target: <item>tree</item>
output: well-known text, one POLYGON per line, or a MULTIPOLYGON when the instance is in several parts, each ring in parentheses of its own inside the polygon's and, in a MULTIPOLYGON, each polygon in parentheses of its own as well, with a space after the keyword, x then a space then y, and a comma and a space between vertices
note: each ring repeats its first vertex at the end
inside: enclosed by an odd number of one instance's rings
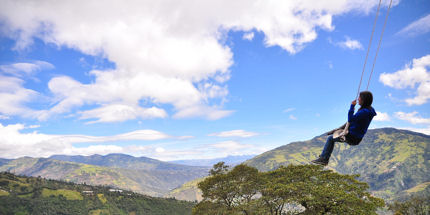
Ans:
POLYGON ((358 175, 342 175, 329 170, 323 170, 323 166, 311 165, 290 165, 286 167, 281 167, 276 170, 264 173, 266 183, 261 191, 262 195, 261 200, 271 214, 283 214, 285 206, 292 205, 297 205, 296 209, 303 206, 304 210, 299 210, 295 213, 306 214, 376 214, 377 207, 382 207, 384 204, 383 200, 372 196, 367 192, 368 186, 366 183, 357 181, 358 175))
POLYGON ((257 169, 244 165, 238 165, 228 172, 228 166, 221 162, 213 166, 215 167, 210 171, 211 176, 198 184, 199 187, 202 191, 203 201, 197 205, 193 211, 196 214, 244 214, 248 215, 255 211, 252 198, 257 194, 260 186, 259 174, 257 169))
POLYGON ((395 215, 430 215, 430 196, 415 196, 404 202, 397 202, 397 201, 390 205, 389 204, 389 209, 393 211, 395 215))
POLYGON ((329 170, 323 170, 323 166, 309 165, 304 165, 281 167, 276 170, 263 173, 259 173, 257 169, 243 165, 239 165, 227 172, 228 166, 218 163, 211 172, 211 175, 198 185, 202 191, 204 200, 198 204, 193 210, 193 214, 272 214, 276 215, 291 214, 375 214, 378 207, 384 206, 384 200, 372 196, 367 192, 368 186, 366 183, 357 181, 358 175, 342 175, 329 170))

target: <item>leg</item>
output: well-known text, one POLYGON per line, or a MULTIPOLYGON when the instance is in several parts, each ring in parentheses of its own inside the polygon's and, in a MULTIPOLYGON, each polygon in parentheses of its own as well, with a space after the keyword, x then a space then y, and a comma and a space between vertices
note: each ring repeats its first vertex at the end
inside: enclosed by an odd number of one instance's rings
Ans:
POLYGON ((334 148, 334 143, 338 141, 338 138, 333 138, 332 134, 331 136, 328 137, 323 150, 320 156, 322 158, 327 161, 329 160, 334 148))

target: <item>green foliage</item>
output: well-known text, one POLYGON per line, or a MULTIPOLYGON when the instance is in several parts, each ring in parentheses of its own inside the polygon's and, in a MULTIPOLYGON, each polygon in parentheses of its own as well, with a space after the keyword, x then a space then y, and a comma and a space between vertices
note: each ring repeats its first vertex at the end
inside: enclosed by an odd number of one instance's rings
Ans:
POLYGON ((260 186, 260 181, 258 171, 257 169, 244 165, 238 165, 230 171, 227 171, 228 167, 222 162, 219 163, 214 165, 214 168, 211 172, 211 177, 206 178, 206 179, 198 184, 199 188, 202 190, 204 201, 211 200, 220 205, 218 209, 227 213, 243 212, 247 214, 253 203, 252 197, 256 195, 260 186))
POLYGON ((94 185, 103 185, 116 187, 158 197, 165 196, 170 190, 187 182, 207 175, 209 167, 192 167, 164 162, 142 157, 138 158, 130 156, 118 154, 103 156, 98 155, 90 156, 53 156, 58 159, 34 158, 25 157, 13 160, 3 160, 0 164, 0 171, 4 171, 13 172, 17 174, 31 176, 40 176, 52 179, 68 181, 76 183, 84 183, 94 185))
POLYGON ((101 214, 152 214, 156 215, 171 214, 190 214, 194 203, 169 199, 155 198, 127 191, 117 192, 110 192, 111 187, 97 186, 92 186, 81 184, 76 184, 62 181, 58 181, 32 177, 18 176, 3 171, 0 175, 0 190, 6 191, 10 194, 6 196, 0 196, 0 214, 101 214))
POLYGON ((402 202, 397 201, 390 205, 389 204, 389 209, 393 211, 395 215, 429 215, 430 213, 430 195, 426 196, 415 196, 406 201, 402 202))
POLYGON ((42 197, 60 196, 60 195, 64 197, 68 200, 83 200, 83 198, 81 194, 77 191, 62 189, 55 190, 44 188, 43 187, 42 193, 42 197))
POLYGON ((358 175, 342 175, 329 170, 323 170, 322 166, 310 165, 289 165, 286 167, 282 166, 276 170, 265 172, 260 172, 255 168, 244 165, 238 165, 228 172, 219 170, 225 170, 229 168, 222 163, 219 163, 214 166, 211 176, 199 183, 198 186, 202 191, 204 200, 193 208, 193 214, 273 214, 277 215, 286 214, 376 214, 376 210, 380 207, 384 206, 384 201, 371 195, 367 192, 368 186, 366 183, 358 181, 358 175))

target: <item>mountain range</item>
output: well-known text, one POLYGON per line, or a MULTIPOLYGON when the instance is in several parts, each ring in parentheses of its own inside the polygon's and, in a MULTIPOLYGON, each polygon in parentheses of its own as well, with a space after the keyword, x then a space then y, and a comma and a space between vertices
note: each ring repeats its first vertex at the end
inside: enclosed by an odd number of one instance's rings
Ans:
MULTIPOLYGON (((326 169, 330 169, 342 174, 360 174, 359 180, 363 181, 368 183, 373 194, 386 200, 391 201, 406 198, 412 195, 421 194, 430 195, 430 136, 406 130, 402 130, 391 128, 383 128, 379 129, 369 129, 361 143, 357 146, 350 146, 344 143, 336 143, 330 162, 326 169)), ((322 135, 309 140, 290 143, 266 152, 244 162, 245 164, 255 167, 261 171, 267 171, 275 169, 282 165, 297 164, 309 164, 311 160, 316 159, 320 154, 328 136, 322 135)), ((193 182, 189 182, 183 186, 172 191, 171 195, 179 199, 190 200, 202 198, 201 197, 197 188, 197 182, 202 179, 197 179, 193 182)))
POLYGON ((207 176, 209 168, 175 164, 144 157, 135 157, 123 154, 110 154, 104 156, 100 155, 84 156, 72 156, 56 155, 49 158, 36 158, 26 157, 8 160, 4 159, 0 161, 0 171, 7 171, 21 175, 32 176, 40 176, 45 178, 61 180, 79 183, 84 183, 94 185, 107 185, 137 192, 153 196, 164 196, 171 190, 191 180, 207 176))
MULTIPOLYGON (((74 156, 55 155, 48 158, 35 158, 25 157, 17 159, 0 159, 0 170, 28 176, 41 176, 46 178, 97 185, 108 185, 154 196, 165 196, 192 201, 202 199, 196 184, 208 175, 209 167, 190 166, 159 161, 154 159, 143 157, 137 157, 121 154, 108 154, 110 155, 74 156)), ((421 193, 430 194, 430 136, 410 131, 391 128, 382 128, 378 129, 369 129, 359 146, 350 146, 344 143, 336 143, 330 162, 326 168, 342 174, 360 174, 360 180, 369 184, 372 193, 389 201, 404 198, 414 194, 421 193)), ((310 140, 294 142, 287 144, 266 152, 244 162, 247 165, 255 167, 261 171, 267 171, 275 169, 282 165, 295 164, 308 164, 320 154, 326 140, 327 136, 321 135, 310 140)))
POLYGON ((36 177, 18 176, 11 173, 0 172, 0 214, 89 214, 93 215, 100 214, 142 214, 149 215, 176 214, 178 215, 191 214, 192 208, 195 204, 191 202, 181 201, 171 199, 151 197, 129 191, 103 186, 92 186, 84 184, 79 184, 36 177))
POLYGON ((221 161, 225 163, 227 165, 233 166, 241 163, 256 156, 257 155, 240 155, 238 156, 228 156, 220 158, 208 159, 200 159, 182 160, 178 160, 170 161, 170 162, 178 164, 194 166, 207 166, 211 167, 215 164, 221 161))

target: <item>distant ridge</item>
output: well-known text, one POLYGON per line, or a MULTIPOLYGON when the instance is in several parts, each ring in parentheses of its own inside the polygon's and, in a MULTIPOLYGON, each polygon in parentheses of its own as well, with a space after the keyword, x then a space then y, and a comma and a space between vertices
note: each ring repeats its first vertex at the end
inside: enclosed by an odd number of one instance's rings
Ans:
POLYGON ((89 156, 75 155, 77 156, 59 155, 54 155, 48 158, 52 159, 73 162, 94 165, 109 167, 121 168, 139 170, 163 170, 161 171, 170 170, 180 170, 199 169, 203 169, 197 166, 193 167, 189 165, 177 164, 158 160, 146 157, 135 157, 130 155, 117 153, 105 155, 99 155, 97 154, 89 156))
POLYGON ((24 157, 16 159, 6 160, 0 167, 0 171, 7 171, 22 175, 31 176, 40 176, 51 179, 63 180, 78 183, 84 183, 94 185, 107 185, 137 192, 153 196, 164 196, 171 190, 191 180, 207 176, 209 167, 196 167, 174 164, 144 157, 137 158, 132 156, 121 154, 111 154, 104 156, 99 155, 87 156, 72 156, 56 155, 49 158, 38 158, 24 157))
POLYGON ((230 166, 239 164, 247 160, 252 158, 257 155, 242 155, 238 156, 229 156, 220 158, 208 159, 195 159, 185 160, 181 160, 169 161, 172 163, 187 165, 196 166, 207 166, 211 167, 215 164, 221 161, 225 162, 226 164, 230 166))

